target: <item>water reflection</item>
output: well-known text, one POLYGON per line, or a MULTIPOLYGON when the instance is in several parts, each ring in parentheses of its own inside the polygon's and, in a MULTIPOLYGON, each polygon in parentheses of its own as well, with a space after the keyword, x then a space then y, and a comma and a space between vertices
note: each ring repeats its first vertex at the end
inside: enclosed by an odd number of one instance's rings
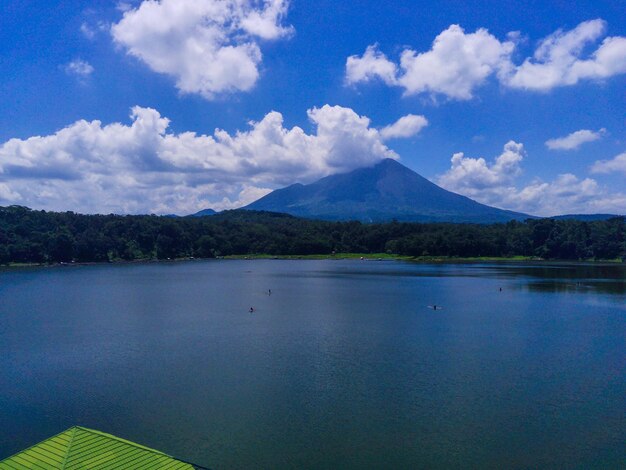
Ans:
POLYGON ((483 267, 488 271, 495 271, 515 277, 522 276, 526 276, 547 279, 571 279, 575 280, 590 279, 614 279, 622 282, 626 282, 626 264, 620 263, 605 264, 595 263, 546 263, 532 264, 522 263, 502 265, 494 264, 483 267))
POLYGON ((626 294, 626 283, 622 282, 600 282, 587 280, 583 283, 571 283, 556 281, 548 281, 528 282, 525 286, 529 292, 535 292, 564 293, 583 294, 587 294, 591 291, 603 294, 613 294, 615 295, 626 294))
MULTIPOLYGON (((383 270, 378 262, 366 262, 342 266, 336 266, 332 260, 327 269, 319 269, 313 273, 307 273, 307 277, 346 279, 362 279, 367 276, 386 277, 395 277, 447 278, 451 277, 470 278, 491 278, 518 281, 517 288, 533 292, 543 292, 585 294, 591 292, 620 295, 626 294, 626 264, 574 263, 559 263, 553 262, 529 263, 525 262, 513 263, 448 263, 430 264, 410 262, 386 262, 383 270)), ((287 272, 283 275, 290 278, 294 273, 287 272)))
POLYGON ((626 294, 626 264, 577 264, 573 263, 563 264, 555 264, 527 265, 521 264, 503 267, 495 266, 487 267, 487 271, 495 271, 509 278, 528 278, 523 287, 527 290, 533 292, 542 292, 583 294, 596 293, 620 295, 626 294))

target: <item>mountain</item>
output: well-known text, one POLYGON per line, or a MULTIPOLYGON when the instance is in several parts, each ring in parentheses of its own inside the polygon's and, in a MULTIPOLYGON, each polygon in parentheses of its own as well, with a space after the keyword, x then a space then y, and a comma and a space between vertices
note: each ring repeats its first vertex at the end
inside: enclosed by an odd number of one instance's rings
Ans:
POLYGON ((617 217, 623 217, 623 215, 609 214, 565 214, 567 215, 562 215, 550 217, 549 218, 557 220, 573 220, 589 222, 594 221, 599 221, 606 220, 617 217))
POLYGON ((217 212, 215 210, 208 208, 189 215, 191 217, 198 217, 209 216, 217 214, 217 212))
POLYGON ((393 159, 386 159, 372 167, 358 169, 348 173, 328 176, 308 185, 296 184, 274 191, 245 207, 245 209, 281 212, 302 217, 331 220, 358 220, 368 222, 388 221, 394 219, 401 221, 440 222, 464 222, 487 223, 522 220, 532 216, 500 209, 481 204, 466 197, 443 189, 393 159))

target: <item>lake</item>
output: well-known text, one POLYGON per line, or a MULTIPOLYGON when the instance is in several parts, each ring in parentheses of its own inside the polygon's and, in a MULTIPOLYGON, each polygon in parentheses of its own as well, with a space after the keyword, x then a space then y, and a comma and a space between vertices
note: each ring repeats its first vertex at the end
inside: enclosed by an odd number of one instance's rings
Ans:
POLYGON ((76 424, 97 429, 164 451, 170 455, 215 469, 298 468, 624 468, 626 425, 626 265, 540 263, 426 264, 394 261, 324 260, 215 260, 0 270, 0 460, 76 424))

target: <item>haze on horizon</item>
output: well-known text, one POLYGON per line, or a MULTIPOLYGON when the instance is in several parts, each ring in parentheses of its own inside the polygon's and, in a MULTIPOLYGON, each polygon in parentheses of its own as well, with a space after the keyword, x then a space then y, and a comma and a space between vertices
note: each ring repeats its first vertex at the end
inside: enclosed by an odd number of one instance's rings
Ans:
POLYGON ((376 164, 386 158, 395 159, 444 188, 495 207, 537 215, 572 213, 626 213, 626 12, 615 2, 577 2, 576 6, 545 5, 529 7, 484 0, 470 6, 456 2, 364 2, 356 9, 351 2, 267 0, 182 0, 94 2, 87 8, 78 0, 40 4, 9 0, 0 9, 0 206, 17 204, 39 209, 99 213, 191 213, 210 207, 217 210, 241 207, 278 188, 376 164))

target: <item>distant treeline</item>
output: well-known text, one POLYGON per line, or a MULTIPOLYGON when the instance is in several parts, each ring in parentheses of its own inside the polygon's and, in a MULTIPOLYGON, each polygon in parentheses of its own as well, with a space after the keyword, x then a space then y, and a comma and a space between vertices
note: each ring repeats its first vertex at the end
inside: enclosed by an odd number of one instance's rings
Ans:
POLYGON ((405 223, 395 222, 371 224, 356 222, 332 222, 302 219, 282 214, 238 210, 205 217, 186 217, 91 215, 38 211, 19 206, 0 207, 0 264, 17 263, 97 262, 194 257, 204 258, 231 255, 261 254, 278 255, 300 255, 342 253, 385 253, 413 256, 483 257, 502 257, 521 256, 568 260, 589 259, 626 259, 626 224, 623 217, 597 221, 539 219, 487 225, 435 223, 405 223))

